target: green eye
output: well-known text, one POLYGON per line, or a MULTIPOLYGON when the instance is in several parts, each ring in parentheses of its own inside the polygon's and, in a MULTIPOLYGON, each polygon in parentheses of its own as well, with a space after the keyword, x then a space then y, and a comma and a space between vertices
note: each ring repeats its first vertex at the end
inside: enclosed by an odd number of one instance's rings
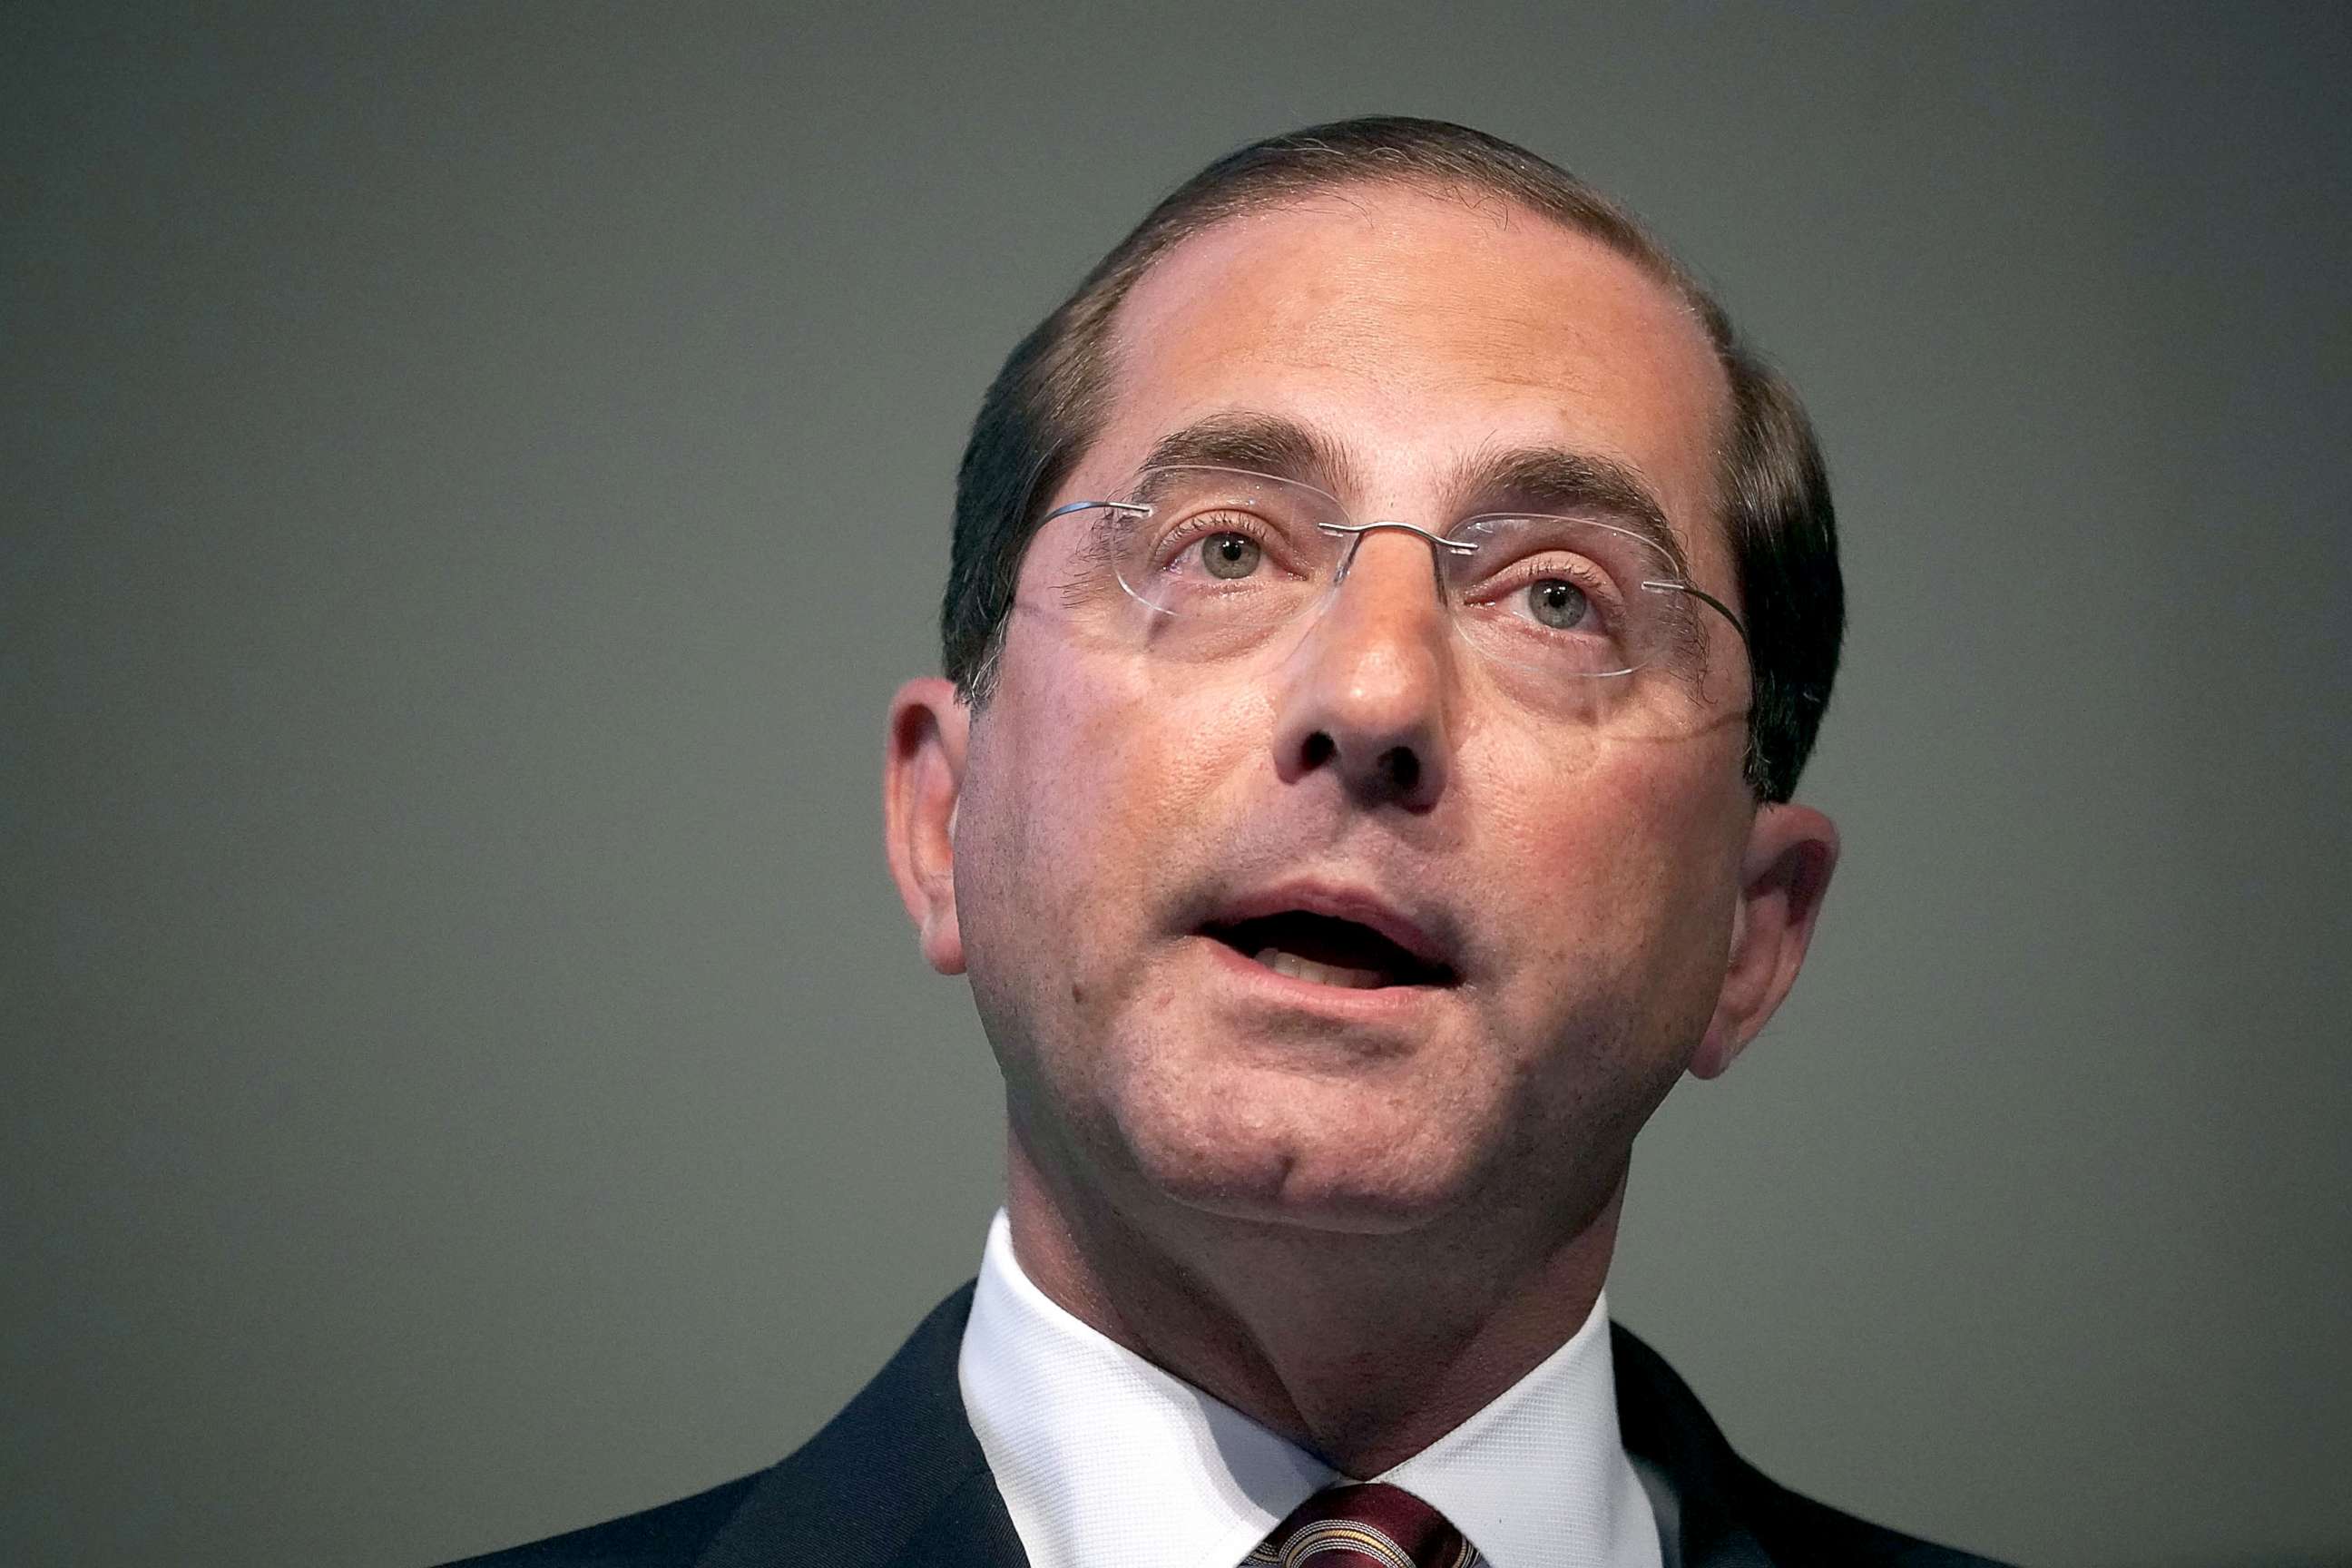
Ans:
POLYGON ((1530 584, 1527 592, 1530 612, 1539 624, 1559 630, 1576 629, 1589 617, 1591 605, 1586 595, 1573 584, 1558 579, 1546 579, 1530 584))
POLYGON ((1200 553, 1203 566, 1211 576, 1229 580, 1246 577, 1255 571, 1263 553, 1261 547, 1247 536, 1233 532, 1222 532, 1211 536, 1202 542, 1200 553))

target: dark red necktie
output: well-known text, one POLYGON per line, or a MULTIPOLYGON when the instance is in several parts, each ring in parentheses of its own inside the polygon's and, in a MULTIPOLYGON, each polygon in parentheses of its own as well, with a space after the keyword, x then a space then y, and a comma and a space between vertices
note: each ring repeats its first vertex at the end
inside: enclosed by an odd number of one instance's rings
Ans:
POLYGON ((1470 1568, 1480 1561, 1464 1537, 1433 1508, 1403 1489, 1381 1482, 1336 1487, 1316 1494, 1289 1515, 1245 1561, 1245 1568, 1470 1568))

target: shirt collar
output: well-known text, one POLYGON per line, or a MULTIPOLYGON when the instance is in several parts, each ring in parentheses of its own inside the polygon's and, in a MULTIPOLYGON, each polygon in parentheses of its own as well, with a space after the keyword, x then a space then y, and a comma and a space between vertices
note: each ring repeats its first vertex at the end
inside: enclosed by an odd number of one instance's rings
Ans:
MULTIPOLYGON (((1252 1419, 1120 1347, 1047 1299, 1019 1268, 1002 1212, 992 1224, 958 1368, 965 1409, 1034 1568, 1084 1568, 1115 1560, 1134 1568, 1234 1568, 1295 1506, 1345 1477, 1252 1419)), ((1494 1568, 1656 1568, 1661 1557, 1654 1515, 1619 1439, 1605 1304, 1599 1300, 1579 1331, 1511 1388, 1429 1447, 1379 1477, 1423 1498, 1462 1530, 1494 1568)))

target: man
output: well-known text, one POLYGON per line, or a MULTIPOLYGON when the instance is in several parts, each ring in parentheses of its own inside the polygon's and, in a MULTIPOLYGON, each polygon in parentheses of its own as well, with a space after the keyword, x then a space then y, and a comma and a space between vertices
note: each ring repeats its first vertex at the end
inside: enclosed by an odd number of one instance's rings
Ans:
POLYGON ((1802 411, 1685 273, 1607 200, 1531 154, 1460 126, 1370 119, 1276 137, 1220 161, 1167 199, 1013 355, 987 395, 961 473, 942 677, 903 687, 889 716, 885 810, 890 864, 931 966, 967 976, 1007 1083, 1009 1190, 976 1289, 950 1300, 835 1423, 771 1472, 500 1559, 511 1563, 1230 1564, 1610 1565, 1971 1561, 1798 1500, 1747 1468, 1657 1358, 1607 1322, 1602 1293, 1634 1134, 1679 1077, 1719 1074, 1766 1023, 1795 979, 1838 852, 1832 825, 1790 797, 1830 693, 1843 611, 1826 481, 1802 411))

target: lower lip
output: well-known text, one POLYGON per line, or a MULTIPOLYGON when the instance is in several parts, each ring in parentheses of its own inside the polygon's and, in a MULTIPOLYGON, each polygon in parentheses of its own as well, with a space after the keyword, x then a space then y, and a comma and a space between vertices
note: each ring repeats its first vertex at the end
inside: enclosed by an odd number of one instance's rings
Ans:
POLYGON ((1212 958, 1234 978, 1251 986, 1268 1000, 1294 1008, 1320 1013, 1337 1019, 1391 1020, 1429 1005, 1448 988, 1435 985, 1391 985, 1360 988, 1321 984, 1275 971, 1212 937, 1199 936, 1194 939, 1210 949, 1212 958))

